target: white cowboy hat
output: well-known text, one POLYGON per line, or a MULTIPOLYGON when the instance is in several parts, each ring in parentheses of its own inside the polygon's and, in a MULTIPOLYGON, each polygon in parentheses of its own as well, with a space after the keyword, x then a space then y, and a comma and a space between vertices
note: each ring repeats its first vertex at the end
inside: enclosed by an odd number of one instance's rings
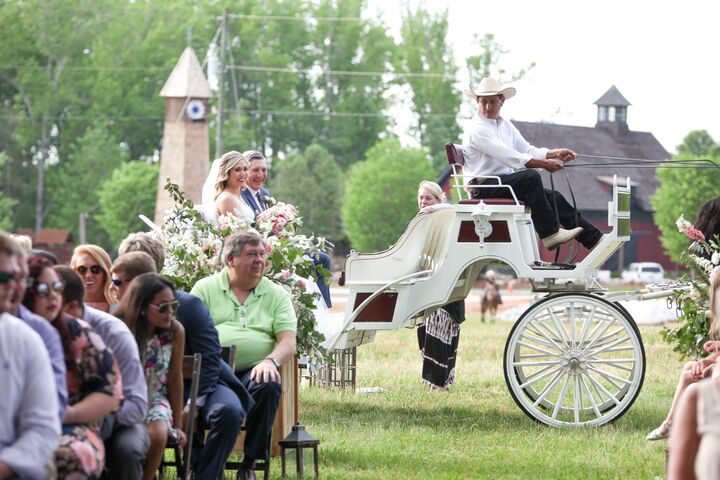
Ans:
POLYGON ((488 78, 483 78, 475 90, 465 90, 464 94, 477 102, 477 97, 484 96, 493 96, 501 94, 507 99, 512 98, 516 93, 516 89, 513 87, 506 87, 502 85, 495 79, 487 77, 488 78))

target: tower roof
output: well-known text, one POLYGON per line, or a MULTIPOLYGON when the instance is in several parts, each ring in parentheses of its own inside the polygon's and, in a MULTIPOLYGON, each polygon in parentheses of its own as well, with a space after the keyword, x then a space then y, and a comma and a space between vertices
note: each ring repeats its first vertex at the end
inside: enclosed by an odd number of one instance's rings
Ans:
POLYGON ((166 81, 160 93, 161 97, 198 98, 211 98, 212 94, 209 84, 196 55, 189 45, 182 54, 169 77, 166 81))
POLYGON ((627 106, 632 105, 619 91, 613 84, 599 99, 594 102, 595 105, 602 106, 627 106))

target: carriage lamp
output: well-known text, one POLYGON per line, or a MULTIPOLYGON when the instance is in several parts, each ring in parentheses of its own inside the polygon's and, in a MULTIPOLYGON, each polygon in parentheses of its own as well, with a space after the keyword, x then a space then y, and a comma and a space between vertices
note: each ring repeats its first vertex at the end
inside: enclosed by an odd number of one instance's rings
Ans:
POLYGON ((291 449, 295 451, 296 469, 298 478, 302 477, 304 473, 304 462, 303 453, 304 449, 312 449, 313 454, 314 474, 314 479, 318 479, 318 446, 320 442, 307 432, 302 424, 297 423, 292 426, 292 431, 279 443, 281 450, 281 458, 282 478, 286 477, 286 449, 291 449))
POLYGON ((492 227, 490 220, 492 214, 487 210, 487 206, 481 201, 476 209, 470 215, 475 225, 475 233, 478 235, 481 248, 484 246, 484 238, 488 237, 492 232, 492 227))

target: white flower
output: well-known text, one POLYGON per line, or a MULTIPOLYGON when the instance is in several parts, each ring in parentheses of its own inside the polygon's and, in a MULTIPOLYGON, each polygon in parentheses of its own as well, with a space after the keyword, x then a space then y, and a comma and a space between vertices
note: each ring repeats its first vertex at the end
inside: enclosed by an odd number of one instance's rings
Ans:
POLYGON ((711 259, 711 261, 713 265, 719 265, 720 263, 720 251, 716 251, 712 254, 711 259))

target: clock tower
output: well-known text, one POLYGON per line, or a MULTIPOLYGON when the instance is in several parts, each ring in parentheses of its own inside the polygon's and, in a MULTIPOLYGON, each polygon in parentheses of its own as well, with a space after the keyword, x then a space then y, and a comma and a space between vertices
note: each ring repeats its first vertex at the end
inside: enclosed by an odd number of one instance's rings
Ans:
POLYGON ((185 192, 186 198, 200 204, 202 187, 209 171, 209 139, 207 119, 208 102, 212 95, 209 84, 196 55, 189 45, 184 51, 162 89, 159 95, 165 98, 165 109, 163 138, 160 159, 160 171, 154 222, 158 225, 162 223, 165 212, 173 207, 173 203, 164 187, 168 178, 185 192))

